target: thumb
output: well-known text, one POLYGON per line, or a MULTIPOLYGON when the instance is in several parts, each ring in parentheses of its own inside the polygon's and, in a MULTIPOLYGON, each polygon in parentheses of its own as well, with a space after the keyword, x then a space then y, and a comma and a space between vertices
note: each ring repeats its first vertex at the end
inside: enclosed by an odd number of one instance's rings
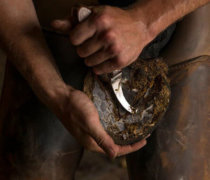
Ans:
POLYGON ((117 156, 118 152, 118 148, 116 144, 114 143, 113 139, 109 136, 100 123, 100 122, 90 125, 92 126, 90 127, 89 128, 89 133, 90 135, 95 141, 98 145, 98 146, 102 148, 107 155, 111 158, 115 158, 117 156))
POLYGON ((58 32, 66 34, 69 34, 70 31, 72 27, 73 27, 81 21, 83 21, 91 12, 91 7, 83 7, 77 8, 79 7, 73 7, 71 10, 71 14, 68 18, 64 19, 57 19, 52 21, 51 24, 52 28, 58 32))
POLYGON ((111 158, 115 158, 116 157, 118 153, 117 151, 117 147, 112 138, 105 132, 104 133, 102 132, 96 132, 94 136, 93 137, 96 142, 100 148, 102 148, 105 153, 111 158))

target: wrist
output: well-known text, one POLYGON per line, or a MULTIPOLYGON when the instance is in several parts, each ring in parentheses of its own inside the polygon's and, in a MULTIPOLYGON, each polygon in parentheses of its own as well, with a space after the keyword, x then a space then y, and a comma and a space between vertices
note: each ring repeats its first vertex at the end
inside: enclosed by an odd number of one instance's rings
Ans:
POLYGON ((58 86, 53 89, 51 89, 47 91, 48 95, 48 100, 45 102, 50 109, 60 118, 62 118, 66 108, 67 105, 68 107, 69 100, 72 92, 76 90, 72 88, 72 87, 68 85, 63 82, 63 83, 58 84, 58 86))
POLYGON ((140 48, 143 44, 145 46, 151 42, 159 33, 158 34, 157 29, 153 30, 151 25, 148 21, 147 17, 145 16, 141 10, 134 8, 128 8, 130 9, 126 9, 127 13, 128 13, 132 20, 134 25, 136 25, 133 28, 135 27, 137 34, 139 34, 140 41, 139 42, 140 48))
POLYGON ((145 27, 145 32, 151 41, 160 33, 171 24, 170 21, 169 17, 167 17, 167 12, 165 12, 162 6, 155 1, 151 1, 151 3, 147 3, 143 1, 144 2, 140 3, 138 2, 130 6, 127 10, 132 18, 136 21, 137 24, 143 24, 145 27))
MULTIPOLYGON (((61 112, 64 106, 66 100, 69 96, 71 91, 73 91, 73 88, 67 85, 63 80, 56 66, 54 65, 53 58, 47 57, 35 57, 35 58, 31 56, 30 61, 35 62, 39 61, 39 63, 27 64, 27 68, 21 68, 21 72, 28 82, 31 87, 33 91, 39 99, 44 104, 50 109, 58 116, 61 112)), ((25 62, 29 62, 26 60, 29 58, 26 58, 25 62)))

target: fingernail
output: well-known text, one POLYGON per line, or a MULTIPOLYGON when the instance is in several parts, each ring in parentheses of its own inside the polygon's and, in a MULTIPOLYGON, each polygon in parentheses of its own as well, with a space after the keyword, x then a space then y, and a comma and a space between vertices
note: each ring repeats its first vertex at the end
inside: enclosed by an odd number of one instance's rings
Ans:
POLYGON ((109 156, 111 159, 115 159, 116 155, 116 152, 114 150, 110 149, 109 152, 109 156))

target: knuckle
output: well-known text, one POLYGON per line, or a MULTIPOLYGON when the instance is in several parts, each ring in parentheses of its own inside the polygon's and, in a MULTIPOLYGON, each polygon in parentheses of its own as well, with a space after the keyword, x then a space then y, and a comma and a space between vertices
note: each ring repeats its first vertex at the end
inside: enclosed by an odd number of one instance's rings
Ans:
POLYGON ((108 13, 109 12, 110 6, 105 5, 100 7, 102 7, 102 12, 104 13, 108 13))
POLYGON ((110 46, 109 51, 112 55, 116 55, 120 53, 121 50, 120 49, 118 45, 116 44, 114 44, 110 46))
POLYGON ((122 66, 123 63, 123 59, 121 57, 117 57, 115 60, 115 64, 118 66, 122 66))
POLYGON ((115 65, 119 68, 120 67, 124 67, 126 64, 125 60, 121 57, 117 57, 115 60, 115 65))
POLYGON ((112 31, 108 31, 104 34, 104 38, 105 42, 112 43, 116 42, 115 41, 115 33, 112 31))
POLYGON ((99 146, 103 146, 104 142, 104 139, 102 138, 96 138, 96 141, 99 146))
POLYGON ((97 26, 101 28, 102 27, 107 27, 109 24, 109 20, 110 22, 108 15, 104 13, 100 15, 95 18, 95 22, 97 26))

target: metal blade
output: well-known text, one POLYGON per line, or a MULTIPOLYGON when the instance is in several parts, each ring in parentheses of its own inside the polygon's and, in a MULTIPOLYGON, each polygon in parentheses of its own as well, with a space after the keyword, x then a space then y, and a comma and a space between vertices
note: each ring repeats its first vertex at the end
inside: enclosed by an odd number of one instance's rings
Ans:
POLYGON ((122 72, 120 72, 117 74, 112 78, 111 77, 111 82, 113 90, 118 100, 124 109, 131 113, 132 113, 136 112, 134 110, 134 108, 132 108, 130 104, 129 104, 125 98, 124 94, 123 93, 121 81, 122 79, 122 72))

